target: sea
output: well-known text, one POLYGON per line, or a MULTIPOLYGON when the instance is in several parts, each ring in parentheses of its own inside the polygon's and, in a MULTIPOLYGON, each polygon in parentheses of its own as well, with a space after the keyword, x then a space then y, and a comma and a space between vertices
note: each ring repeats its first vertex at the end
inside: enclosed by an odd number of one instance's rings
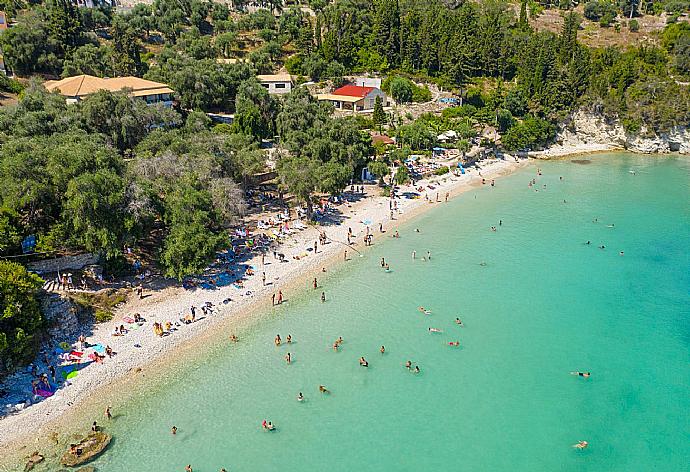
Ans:
POLYGON ((310 279, 281 306, 256 315, 256 320, 238 331, 239 343, 230 343, 226 337, 197 346, 192 360, 171 359, 170 371, 161 365, 161 381, 112 406, 116 417, 106 428, 115 437, 107 452, 91 464, 100 472, 182 471, 190 464, 194 472, 243 471, 551 471, 690 471, 690 161, 687 157, 602 154, 577 158, 534 163, 505 178, 464 193, 398 226, 388 226, 387 236, 398 230, 400 238, 379 238, 372 247, 356 246, 362 255, 316 276, 321 287, 312 290, 310 279), (277 334, 293 343, 273 344, 277 334), (272 432, 261 427, 264 419, 276 427, 272 432), (339 336, 344 340, 336 352, 332 346, 339 336), (590 372, 588 379, 572 372, 590 372), (586 440, 586 449, 572 447, 586 440), (408 360, 419 372, 404 367, 408 360), (381 269, 381 257, 391 270, 381 269))

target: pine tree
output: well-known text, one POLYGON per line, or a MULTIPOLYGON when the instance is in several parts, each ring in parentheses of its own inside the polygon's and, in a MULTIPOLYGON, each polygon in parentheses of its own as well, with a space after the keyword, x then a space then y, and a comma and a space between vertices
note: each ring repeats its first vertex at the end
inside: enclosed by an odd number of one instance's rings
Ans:
POLYGON ((527 31, 529 28, 529 23, 527 17, 527 0, 521 0, 521 6, 519 15, 518 28, 523 31, 527 31))
POLYGON ((375 124, 379 126, 379 132, 381 129, 381 125, 387 122, 387 117, 385 112, 383 106, 382 100, 380 96, 376 96, 373 112, 372 119, 375 124))

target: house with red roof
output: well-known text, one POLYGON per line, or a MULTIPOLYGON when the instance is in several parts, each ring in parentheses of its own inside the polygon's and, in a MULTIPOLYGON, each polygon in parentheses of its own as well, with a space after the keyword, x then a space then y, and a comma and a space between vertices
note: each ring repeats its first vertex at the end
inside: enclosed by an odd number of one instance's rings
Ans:
POLYGON ((372 111, 377 97, 380 97, 384 106, 387 106, 387 96, 378 88, 348 84, 336 89, 332 93, 321 94, 317 95, 317 100, 330 102, 338 110, 350 110, 354 112, 361 112, 372 111))

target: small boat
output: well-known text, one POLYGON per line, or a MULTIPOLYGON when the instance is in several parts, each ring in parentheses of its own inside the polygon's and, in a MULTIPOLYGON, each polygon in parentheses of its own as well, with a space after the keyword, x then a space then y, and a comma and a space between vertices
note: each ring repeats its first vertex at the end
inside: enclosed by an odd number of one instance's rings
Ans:
POLYGON ((61 465, 71 467, 83 464, 93 459, 106 449, 113 437, 101 431, 97 432, 92 432, 77 444, 73 444, 63 455, 61 459, 61 465))

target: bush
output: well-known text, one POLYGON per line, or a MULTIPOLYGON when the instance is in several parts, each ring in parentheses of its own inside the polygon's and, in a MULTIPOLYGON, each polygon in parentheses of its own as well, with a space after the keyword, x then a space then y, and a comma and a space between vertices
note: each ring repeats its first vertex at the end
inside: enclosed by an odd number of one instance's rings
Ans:
POLYGON ((39 335, 44 323, 37 296, 43 282, 36 274, 30 273, 21 265, 13 262, 0 261, 0 372, 11 369, 16 365, 28 362, 32 357, 36 350, 39 335))
POLYGON ((556 130, 552 123, 542 119, 530 117, 510 128, 507 133, 503 136, 502 141, 505 148, 510 151, 523 150, 530 150, 534 148, 543 146, 555 136, 556 130))
POLYGON ((476 114, 477 108, 473 105, 469 104, 465 104, 458 107, 453 107, 447 108, 442 111, 442 117, 450 119, 453 118, 472 117, 476 114))
POLYGON ((113 316, 114 316, 112 312, 105 310, 96 310, 94 314, 95 320, 97 323, 101 323, 106 322, 112 320, 113 316))
POLYGON ((449 168, 446 166, 441 166, 441 167, 435 170, 434 173, 436 175, 444 175, 450 172, 449 168))
POLYGON ((635 19, 633 19, 628 22, 628 27, 631 32, 638 32, 639 30, 639 22, 635 19))
POLYGON ((412 102, 418 102, 422 103, 431 101, 432 96, 430 90, 425 86, 420 87, 412 83, 413 90, 412 97, 412 102))

